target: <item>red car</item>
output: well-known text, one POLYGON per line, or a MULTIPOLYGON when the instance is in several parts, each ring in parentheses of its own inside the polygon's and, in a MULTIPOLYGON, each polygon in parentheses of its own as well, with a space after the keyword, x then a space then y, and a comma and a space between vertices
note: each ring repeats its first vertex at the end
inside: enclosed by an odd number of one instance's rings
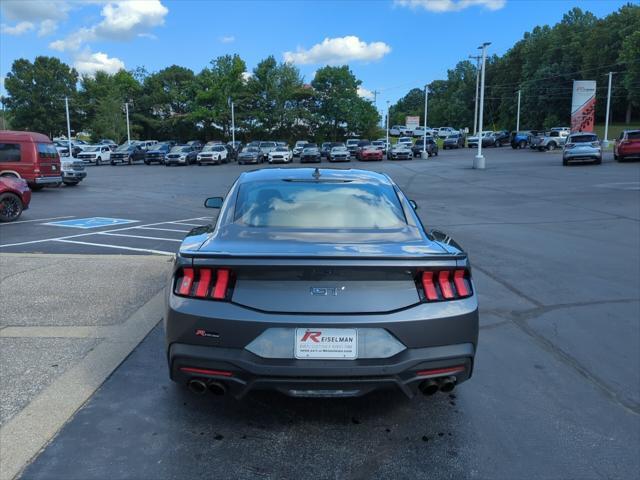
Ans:
POLYGON ((358 159, 362 161, 383 161, 383 151, 372 145, 370 145, 363 148, 359 153, 358 159))
POLYGON ((17 220, 20 216, 23 210, 28 209, 31 198, 31 191, 26 181, 17 177, 0 177, 0 222, 7 222, 17 220))
POLYGON ((622 161, 633 157, 640 158, 640 130, 624 130, 615 141, 614 146, 614 159, 618 161, 622 161))

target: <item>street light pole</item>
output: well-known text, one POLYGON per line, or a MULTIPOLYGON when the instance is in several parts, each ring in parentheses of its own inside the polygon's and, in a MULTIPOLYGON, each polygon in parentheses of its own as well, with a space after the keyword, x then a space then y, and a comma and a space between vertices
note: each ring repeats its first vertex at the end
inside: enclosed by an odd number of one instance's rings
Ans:
POLYGON ((520 129, 520 115, 521 95, 521 91, 520 89, 516 92, 518 93, 517 102, 517 115, 516 130, 516 134, 520 129))
POLYGON ((130 135, 130 131, 129 114, 128 104, 126 101, 125 106, 126 115, 127 131, 128 145, 132 144, 131 143, 130 135))
POLYGON ((387 159, 389 156, 389 151, 390 147, 389 140, 389 115, 390 101, 387 100, 386 125, 386 145, 385 147, 387 159))
POLYGON ((486 42, 477 48, 482 49, 482 66, 481 75, 480 98, 479 112, 478 131, 478 153, 474 160, 474 168, 481 169, 485 169, 485 160, 482 154, 482 141, 483 119, 484 96, 485 78, 486 56, 486 48, 492 43, 486 42))
POLYGON ((476 91, 475 98, 474 121, 474 125, 473 130, 475 136, 477 133, 477 129, 478 107, 478 92, 479 88, 480 66, 480 61, 482 57, 478 55, 479 56, 473 56, 469 55, 469 59, 475 59, 477 64, 476 73, 476 91))
POLYGON ((232 143, 234 150, 235 148, 235 120, 234 107, 234 103, 232 99, 231 104, 231 113, 232 129, 231 127, 232 133, 232 143))
POLYGON ((606 118, 605 123, 604 142, 605 146, 608 145, 608 128, 609 124, 610 106, 611 95, 612 81, 612 76, 614 72, 608 72, 608 92, 607 97, 606 118))
POLYGON ((428 85, 429 84, 425 85, 425 103, 424 122, 423 143, 423 147, 422 158, 425 159, 427 158, 426 145, 426 138, 427 120, 428 98, 428 85))
POLYGON ((69 157, 71 158, 73 157, 73 153, 71 140, 71 136, 70 119, 68 101, 68 97, 65 97, 66 123, 67 121, 67 137, 68 143, 69 157))

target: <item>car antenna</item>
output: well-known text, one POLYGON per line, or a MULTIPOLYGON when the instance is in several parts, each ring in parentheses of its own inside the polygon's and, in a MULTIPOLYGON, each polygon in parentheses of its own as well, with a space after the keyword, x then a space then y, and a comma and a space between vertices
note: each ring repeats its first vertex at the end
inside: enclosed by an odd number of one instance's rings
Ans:
POLYGON ((318 167, 316 167, 312 175, 316 180, 320 178, 321 174, 318 167))

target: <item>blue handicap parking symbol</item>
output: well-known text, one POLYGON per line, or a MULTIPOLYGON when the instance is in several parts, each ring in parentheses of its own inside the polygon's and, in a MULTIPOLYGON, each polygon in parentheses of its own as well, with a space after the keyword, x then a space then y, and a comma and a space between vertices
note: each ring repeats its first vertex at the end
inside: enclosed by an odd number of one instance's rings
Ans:
POLYGON ((75 219, 45 223, 42 225, 50 225, 67 227, 83 229, 87 229, 119 225, 132 223, 136 223, 136 220, 120 219, 116 218, 96 217, 91 217, 89 218, 75 219))

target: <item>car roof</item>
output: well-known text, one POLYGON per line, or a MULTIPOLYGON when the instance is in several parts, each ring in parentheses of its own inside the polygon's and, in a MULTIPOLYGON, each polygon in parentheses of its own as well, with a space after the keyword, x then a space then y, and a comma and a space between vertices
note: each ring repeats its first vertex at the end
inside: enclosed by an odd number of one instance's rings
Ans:
POLYGON ((240 183, 271 180, 314 180, 314 174, 317 170, 320 174, 320 180, 344 181, 357 181, 360 183, 369 183, 391 185, 392 183, 387 175, 367 170, 356 169, 310 168, 270 168, 248 171, 241 174, 239 178, 240 183))
MULTIPOLYGON (((31 142, 52 143, 48 136, 40 133, 33 132, 2 130, 0 133, 0 138, 5 141, 14 141, 31 142)), ((67 143, 66 139, 64 142, 67 143)))

